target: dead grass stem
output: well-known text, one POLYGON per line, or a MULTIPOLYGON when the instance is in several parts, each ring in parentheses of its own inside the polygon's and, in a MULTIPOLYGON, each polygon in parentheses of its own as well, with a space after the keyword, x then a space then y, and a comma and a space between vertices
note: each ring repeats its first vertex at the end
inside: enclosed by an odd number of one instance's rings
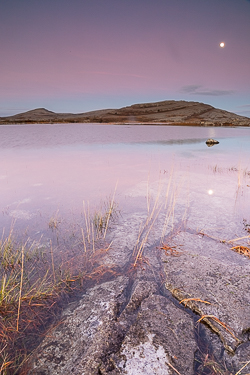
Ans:
POLYGON ((66 249, 60 253, 63 258, 56 258, 56 264, 54 258, 52 242, 46 254, 39 252, 33 243, 28 247, 28 240, 23 246, 15 240, 13 229, 6 238, 3 233, 0 243, 0 312, 1 316, 0 323, 0 374, 11 375, 21 373, 21 367, 25 366, 29 353, 37 344, 46 329, 48 323, 55 318, 62 302, 68 294, 73 294, 82 288, 84 282, 89 281, 99 280, 107 274, 112 275, 116 272, 110 267, 101 265, 101 260, 111 245, 103 248, 100 242, 94 243, 94 248, 85 246, 84 251, 77 253, 74 257, 71 248, 66 249))
POLYGON ((238 253, 246 256, 249 258, 250 258, 250 248, 245 246, 243 246, 237 245, 239 246, 232 247, 231 250, 233 250, 238 253))
POLYGON ((186 307, 188 302, 191 301, 195 301, 211 305, 211 303, 207 301, 199 299, 200 298, 186 298, 184 299, 179 302, 180 304, 183 303, 184 303, 185 307, 186 307))
POLYGON ((231 328, 221 321, 216 317, 213 315, 204 315, 197 321, 199 322, 203 321, 202 320, 210 318, 211 319, 215 321, 220 325, 228 332, 229 332, 236 341, 239 341, 239 339, 235 336, 231 330, 231 328))
POLYGON ((182 375, 177 371, 179 370, 176 370, 174 366, 169 362, 167 362, 167 365, 173 369, 178 375, 182 375))
MULTIPOLYGON (((243 365, 239 371, 236 371, 238 372, 234 375, 239 375, 244 368, 249 364, 250 364, 250 360, 248 361, 243 365)), ((245 374, 248 375, 250 374, 245 374)))

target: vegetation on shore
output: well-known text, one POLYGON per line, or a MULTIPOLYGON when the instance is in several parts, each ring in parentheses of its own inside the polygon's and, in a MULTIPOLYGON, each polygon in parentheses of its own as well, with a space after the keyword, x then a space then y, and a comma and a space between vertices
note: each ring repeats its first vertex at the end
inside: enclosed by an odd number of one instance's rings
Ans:
MULTIPOLYGON (((66 240, 63 249, 56 249, 51 240, 49 247, 42 247, 42 243, 33 242, 29 239, 22 243, 15 238, 14 229, 8 234, 3 233, 0 244, 0 374, 6 375, 17 374, 23 375, 28 373, 28 359, 33 350, 42 339, 50 324, 57 321, 61 310, 69 299, 82 291, 87 282, 97 281, 108 275, 113 275, 115 270, 102 264, 102 258, 111 246, 106 240, 106 236, 110 223, 117 219, 119 213, 117 205, 114 200, 116 189, 113 196, 103 203, 100 209, 91 214, 88 204, 83 203, 83 225, 78 227, 78 234, 70 233, 74 238, 74 244, 77 248, 76 252, 70 245, 70 241, 66 240)), ((180 252, 175 247, 164 243, 165 235, 169 227, 174 227, 175 209, 178 193, 180 186, 174 184, 173 190, 170 188, 173 182, 173 176, 172 172, 165 192, 162 191, 162 184, 159 184, 157 193, 155 198, 150 194, 148 185, 147 192, 147 216, 141 225, 133 253, 133 269, 143 260, 144 249, 151 231, 159 216, 160 212, 164 212, 164 223, 161 235, 160 249, 170 256, 179 256, 180 252)), ((230 373, 216 362, 215 358, 209 357, 206 353, 200 357, 199 369, 200 373, 228 375, 230 373)), ((60 239, 60 231, 61 221, 57 211, 48 221, 48 228, 55 234, 56 240, 60 239)), ((250 225, 247 220, 243 220, 244 229, 247 233, 247 236, 227 241, 220 241, 229 244, 242 239, 248 239, 250 225)), ((230 248, 233 250, 250 257, 250 249, 246 246, 241 245, 230 248)), ((181 220, 186 221, 186 209, 181 220)), ((200 230, 199 235, 210 236, 200 230)), ((238 172, 237 169, 230 168, 229 171, 238 172)), ((197 300, 197 298, 189 298, 189 300, 197 300)), ((216 167, 215 173, 220 170, 216 167)), ((200 321, 207 317, 203 316, 200 321)))
MULTIPOLYGON (((83 291, 87 283, 100 280, 105 276, 112 275, 115 271, 110 267, 102 265, 102 258, 111 245, 104 241, 109 224, 116 216, 114 198, 105 205, 105 212, 97 212, 91 217, 89 211, 84 210, 85 221, 84 230, 82 227, 77 238, 78 246, 77 253, 68 245, 56 252, 50 241, 50 248, 43 248, 42 243, 32 242, 28 239, 24 244, 16 240, 13 228, 8 235, 2 234, 0 241, 0 365, 0 375, 26 374, 28 370, 28 360, 31 353, 41 340, 52 322, 57 322, 61 310, 67 301, 83 291)), ((60 221, 55 214, 47 224, 52 231, 57 231, 60 221)))

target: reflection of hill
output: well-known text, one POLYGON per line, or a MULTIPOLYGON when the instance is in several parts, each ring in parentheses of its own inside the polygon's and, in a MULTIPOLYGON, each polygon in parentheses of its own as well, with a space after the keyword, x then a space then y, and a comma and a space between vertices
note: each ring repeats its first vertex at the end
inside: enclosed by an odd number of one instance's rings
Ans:
POLYGON ((205 139, 203 138, 199 138, 195 139, 175 139, 160 141, 154 141, 144 142, 140 142, 140 144, 157 145, 163 146, 166 145, 177 145, 188 144, 192 144, 205 143, 205 139))
POLYGON ((155 124, 188 125, 211 126, 250 126, 250 118, 237 115, 223 110, 217 109, 209 105, 197 102, 177 101, 164 101, 155 103, 137 104, 117 109, 112 109, 100 110, 77 114, 61 113, 55 113, 42 108, 33 110, 12 116, 0 118, 0 124, 35 123, 116 123, 120 124, 129 123, 155 124))

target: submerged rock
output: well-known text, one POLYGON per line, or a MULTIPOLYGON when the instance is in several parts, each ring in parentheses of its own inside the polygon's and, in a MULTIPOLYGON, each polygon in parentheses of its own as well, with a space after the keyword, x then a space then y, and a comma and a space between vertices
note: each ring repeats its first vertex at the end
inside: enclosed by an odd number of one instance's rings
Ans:
POLYGON ((56 375, 69 373, 86 375, 93 374, 128 374, 132 375, 137 374, 149 375, 154 374, 165 375, 172 374, 173 368, 186 374, 193 374, 194 353, 197 349, 194 332, 193 321, 192 317, 177 307, 165 297, 160 295, 156 283, 148 281, 136 281, 131 288, 128 277, 118 277, 116 280, 102 284, 90 289, 72 312, 70 308, 64 313, 64 319, 45 339, 37 350, 32 360, 30 374, 56 375))
POLYGON ((70 308, 65 311, 62 322, 47 336, 38 349, 33 359, 31 374, 51 374, 55 375, 62 374, 98 374, 98 368, 102 362, 101 358, 107 356, 108 353, 118 349, 117 345, 123 336, 122 328, 116 324, 116 320, 119 313, 120 308, 125 302, 126 289, 128 286, 129 279, 125 277, 119 277, 115 281, 102 284, 90 289, 83 298, 79 301, 78 306, 71 311, 70 308))
MULTIPOLYGON (((171 249, 171 240, 175 251, 171 253, 157 250, 156 246, 145 247, 145 262, 141 266, 129 268, 128 277, 120 276, 110 282, 104 282, 89 289, 76 304, 69 306, 63 315, 60 323, 50 331, 36 351, 31 359, 29 375, 62 375, 66 374, 97 375, 172 375, 177 373, 189 375, 202 374, 205 362, 214 364, 219 368, 225 368, 235 374, 247 360, 250 354, 250 317, 249 313, 250 297, 250 264, 248 259, 234 252, 224 243, 193 233, 178 231, 170 240, 166 249, 171 249), (163 278, 163 266, 165 266, 165 282, 163 278)), ((119 256, 116 260, 114 252, 109 254, 107 261, 120 266, 127 268, 130 256, 129 239, 115 248, 123 248, 125 256, 119 256)))
POLYGON ((152 293, 149 297, 143 300, 135 321, 131 326, 122 343, 119 351, 114 357, 116 363, 122 374, 128 374, 132 375, 137 374, 147 375, 156 374, 163 375, 168 374, 172 374, 173 367, 182 374, 193 374, 194 356, 196 350, 198 349, 196 344, 192 317, 187 313, 184 312, 163 296, 152 293))
POLYGON ((221 343, 217 342, 213 349, 215 354, 217 354, 220 359, 223 352, 223 361, 236 372, 241 367, 241 363, 246 359, 245 354, 250 352, 250 343, 249 339, 250 323, 249 307, 250 305, 250 293, 249 289, 250 277, 250 265, 248 259, 240 255, 233 252, 227 245, 219 242, 217 244, 213 239, 201 238, 197 235, 183 232, 178 234, 173 240, 175 245, 185 246, 185 250, 177 257, 162 256, 165 263, 166 283, 166 287, 177 300, 181 301, 185 308, 196 313, 201 320, 197 325, 204 323, 210 328, 206 330, 207 341, 211 343, 211 333, 216 336, 221 343), (224 346, 225 351, 221 350, 221 344, 224 346))

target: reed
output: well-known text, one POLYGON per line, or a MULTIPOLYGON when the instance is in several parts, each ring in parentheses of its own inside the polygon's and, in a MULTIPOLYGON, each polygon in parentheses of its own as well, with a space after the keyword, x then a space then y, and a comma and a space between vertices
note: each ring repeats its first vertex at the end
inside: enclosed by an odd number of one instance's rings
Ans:
MULTIPOLYGON (((147 216, 145 219, 145 221, 140 223, 138 235, 133 251, 134 263, 134 267, 136 266, 138 261, 142 258, 144 250, 149 238, 150 233, 155 226, 157 220, 160 214, 164 215, 163 216, 163 222, 161 234, 160 243, 163 243, 166 233, 166 232, 169 227, 170 220, 172 220, 172 231, 174 220, 175 208, 178 192, 180 186, 173 183, 173 169, 167 181, 167 185, 165 193, 163 190, 163 184, 161 180, 159 182, 156 196, 153 202, 150 196, 150 200, 147 196, 147 216), (151 207, 149 206, 149 202, 151 203, 151 207)), ((147 187, 147 194, 149 194, 149 187, 147 187)))
MULTIPOLYGON (((39 342, 50 322, 55 319, 62 307, 62 303, 68 294, 73 296, 75 292, 81 290, 85 282, 100 279, 106 274, 114 274, 114 269, 100 265, 102 258, 112 244, 102 247, 103 243, 98 243, 93 234, 89 233, 93 241, 91 246, 83 246, 85 250, 74 255, 71 248, 66 248, 55 258, 52 243, 45 253, 37 248, 34 242, 28 247, 28 240, 23 244, 15 240, 13 228, 8 236, 2 235, 0 242, 0 335, 0 374, 11 375, 22 373, 21 368, 25 367, 31 351, 39 342)), ((83 239, 85 238, 82 230, 83 239)))
POLYGON ((89 204, 88 202, 86 210, 85 202, 83 202, 84 222, 84 227, 81 228, 81 235, 85 253, 91 247, 93 254, 95 251, 95 242, 105 241, 111 223, 113 223, 118 219, 120 212, 118 208, 118 205, 115 201, 115 195, 117 187, 117 183, 112 198, 108 198, 104 201, 99 210, 94 211, 94 213, 90 215, 89 204))
POLYGON ((53 231, 53 230, 57 230, 61 221, 60 220, 58 217, 59 210, 57 210, 56 214, 50 218, 49 223, 49 225, 48 223, 50 229, 53 231))
MULTIPOLYGON (((198 362, 198 366, 197 373, 199 375, 205 374, 212 375, 233 375, 231 371, 230 372, 227 368, 225 364, 221 364, 212 354, 208 353, 207 354, 201 353, 200 359, 198 361, 196 358, 196 362, 198 362)), ((235 374, 236 375, 239 373, 235 374)))

